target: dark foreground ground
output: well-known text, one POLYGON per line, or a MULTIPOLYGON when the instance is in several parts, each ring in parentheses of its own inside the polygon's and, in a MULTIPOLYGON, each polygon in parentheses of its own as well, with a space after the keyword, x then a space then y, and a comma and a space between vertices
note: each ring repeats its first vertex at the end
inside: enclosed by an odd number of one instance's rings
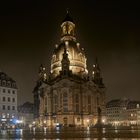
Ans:
MULTIPOLYGON (((101 139, 104 138, 104 140, 113 139, 117 138, 120 140, 126 139, 133 140, 131 139, 136 140, 133 138, 140 139, 140 128, 133 128, 129 129, 123 128, 62 128, 60 129, 58 128, 54 130, 45 129, 39 130, 35 129, 27 130, 18 129, 14 130, 0 130, 0 139, 6 140, 7 139, 44 139, 73 139, 77 140, 82 138, 98 138, 99 140, 103 140, 101 139)), ((89 140, 91 139, 87 139, 89 140)))

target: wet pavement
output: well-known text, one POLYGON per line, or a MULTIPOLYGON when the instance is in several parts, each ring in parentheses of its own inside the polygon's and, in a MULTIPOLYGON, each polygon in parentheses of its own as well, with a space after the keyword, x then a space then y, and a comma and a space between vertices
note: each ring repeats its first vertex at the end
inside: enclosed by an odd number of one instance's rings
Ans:
POLYGON ((60 128, 52 129, 54 130, 45 128, 41 130, 34 128, 33 129, 29 129, 23 130, 24 129, 6 130, 0 130, 0 139, 5 140, 9 139, 18 140, 28 140, 26 139, 33 140, 47 140, 51 139, 56 140, 62 140, 66 139, 71 140, 125 140, 136 140, 140 139, 140 129, 116 129, 98 128, 94 129, 88 128, 84 129, 70 128, 58 129, 60 128))

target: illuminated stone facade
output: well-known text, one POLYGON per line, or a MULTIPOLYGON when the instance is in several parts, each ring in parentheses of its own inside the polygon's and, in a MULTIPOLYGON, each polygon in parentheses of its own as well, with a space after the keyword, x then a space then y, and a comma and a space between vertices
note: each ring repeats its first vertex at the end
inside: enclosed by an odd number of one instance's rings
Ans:
POLYGON ((106 117, 107 123, 112 125, 117 126, 121 125, 124 126, 136 125, 140 125, 140 101, 134 101, 127 99, 114 99, 116 100, 112 100, 107 103, 106 108, 107 114, 106 112, 106 117))
POLYGON ((69 13, 67 13, 66 17, 61 25, 61 32, 62 30, 60 42, 57 46, 56 44, 52 57, 51 64, 51 70, 50 74, 46 74, 46 70, 41 64, 39 71, 39 79, 35 88, 34 89, 34 100, 35 110, 34 114, 36 119, 42 124, 40 125, 54 126, 58 124, 67 125, 65 126, 72 125, 76 125, 83 126, 94 125, 101 122, 104 118, 105 112, 105 87, 102 81, 102 78, 100 74, 100 69, 97 60, 93 66, 93 72, 91 77, 89 76, 86 63, 86 57, 84 52, 84 48, 80 48, 80 43, 77 42, 75 35, 75 25, 72 19, 69 15, 69 13))
POLYGON ((70 62, 69 69, 73 71, 71 72, 76 75, 80 75, 84 76, 84 75, 86 76, 88 72, 87 70, 86 61, 87 60, 85 56, 84 50, 85 49, 80 47, 80 42, 79 44, 76 40, 75 33, 75 24, 74 24, 72 19, 71 18, 67 16, 64 21, 61 25, 61 41, 59 45, 56 44, 56 46, 53 53, 51 64, 51 72, 53 77, 57 77, 60 73, 61 67, 62 66, 61 61, 63 57, 64 49, 65 46, 67 51, 68 57, 70 62))
POLYGON ((15 81, 11 78, 5 73, 4 72, 0 72, 0 128, 2 128, 11 127, 15 125, 13 122, 14 119, 17 118, 17 88, 16 81, 15 81))

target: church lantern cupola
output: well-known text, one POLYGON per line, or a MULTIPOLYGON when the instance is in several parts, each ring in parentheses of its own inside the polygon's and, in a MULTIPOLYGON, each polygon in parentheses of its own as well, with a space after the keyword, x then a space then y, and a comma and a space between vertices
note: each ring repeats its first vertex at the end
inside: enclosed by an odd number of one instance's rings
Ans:
POLYGON ((71 17, 68 11, 67 12, 66 16, 61 25, 61 41, 67 41, 71 40, 76 41, 75 34, 75 25, 72 18, 71 17))
POLYGON ((68 11, 61 25, 61 33, 60 42, 55 46, 52 57, 51 64, 51 70, 52 78, 54 78, 60 75, 60 71, 63 69, 62 66, 62 62, 64 51, 65 48, 66 50, 66 54, 68 55, 69 63, 69 69, 72 73, 73 74, 81 77, 82 76, 86 76, 88 74, 86 61, 87 61, 85 54, 83 46, 82 48, 79 42, 77 42, 75 34, 75 24, 68 11))

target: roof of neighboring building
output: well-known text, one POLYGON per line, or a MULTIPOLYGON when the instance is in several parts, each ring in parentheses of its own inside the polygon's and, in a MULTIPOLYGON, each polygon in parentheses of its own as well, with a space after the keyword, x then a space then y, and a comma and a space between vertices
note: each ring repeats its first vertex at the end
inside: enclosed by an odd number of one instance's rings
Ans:
POLYGON ((21 113, 33 113, 34 104, 29 102, 26 102, 22 105, 18 106, 18 112, 21 113))
POLYGON ((121 99, 116 99, 109 101, 106 105, 106 107, 110 107, 117 106, 115 107, 119 106, 120 100, 121 99))
POLYGON ((115 99, 110 101, 106 104, 106 108, 117 107, 125 107, 127 109, 136 109, 140 108, 140 101, 132 101, 128 99, 115 99))
POLYGON ((9 80, 13 82, 16 82, 14 80, 5 73, 4 72, 0 72, 0 79, 3 80, 9 80))
POLYGON ((129 99, 116 99, 109 101, 106 105, 107 108, 114 107, 126 107, 129 101, 129 99))
POLYGON ((0 86, 13 88, 17 88, 16 83, 16 81, 14 80, 5 73, 4 72, 0 72, 0 86), (3 82, 4 80, 4 84, 3 82))
POLYGON ((140 101, 130 101, 127 106, 127 109, 135 109, 140 108, 140 101))

